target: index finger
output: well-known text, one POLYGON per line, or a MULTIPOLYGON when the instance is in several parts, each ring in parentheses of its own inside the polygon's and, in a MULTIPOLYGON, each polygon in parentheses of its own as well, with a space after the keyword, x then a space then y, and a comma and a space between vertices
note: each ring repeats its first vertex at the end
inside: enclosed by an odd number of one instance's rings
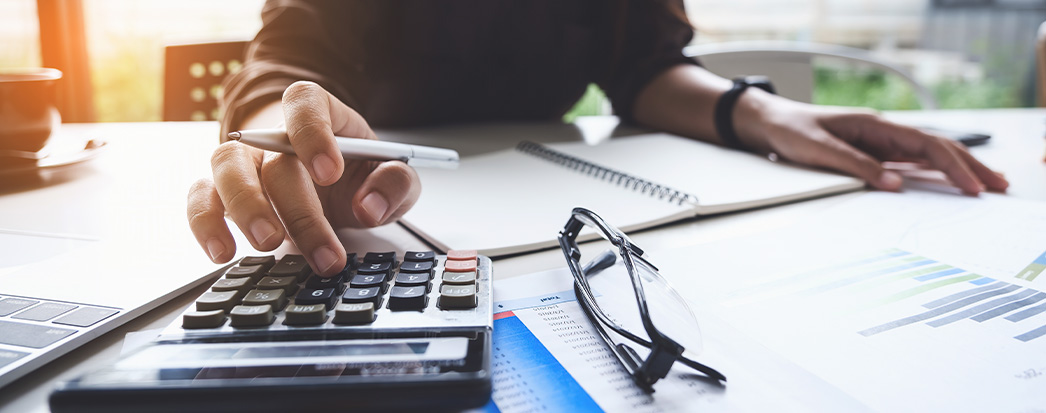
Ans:
POLYGON ((323 186, 332 184, 340 178, 344 171, 344 160, 338 149, 335 139, 335 133, 351 137, 370 139, 376 139, 369 126, 359 114, 341 102, 321 87, 313 82, 299 81, 288 87, 283 96, 283 102, 285 121, 288 137, 296 153, 316 184, 323 186))
POLYGON ((976 194, 986 189, 981 177, 976 174, 972 165, 968 164, 968 159, 963 156, 956 147, 946 142, 944 138, 931 135, 913 128, 898 128, 899 135, 892 141, 897 149, 906 156, 913 156, 928 161, 929 165, 945 173, 952 182, 966 193, 976 194))

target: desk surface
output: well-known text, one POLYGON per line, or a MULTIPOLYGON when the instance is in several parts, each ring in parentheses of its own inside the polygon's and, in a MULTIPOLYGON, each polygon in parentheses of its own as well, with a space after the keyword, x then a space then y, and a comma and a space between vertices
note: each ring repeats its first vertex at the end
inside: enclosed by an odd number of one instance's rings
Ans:
MULTIPOLYGON (((159 188, 173 199, 183 200, 193 178, 207 175, 207 162, 211 150, 216 144, 217 124, 209 122, 151 123, 64 125, 63 133, 86 135, 106 140, 111 146, 105 153, 88 163, 25 184, 0 190, 0 226, 72 233, 96 231, 88 211, 77 210, 77 205, 61 201, 75 198, 94 201, 101 195, 92 189, 116 174, 134 172, 135 164, 143 161, 145 154, 179 160, 179 188, 159 188)), ((1046 152, 1046 109, 1008 109, 978 111, 892 112, 886 114, 889 118, 914 125, 989 132, 994 136, 989 144, 971 149, 974 154, 995 169, 1004 172, 1011 182, 1010 195, 1027 199, 1046 200, 1046 164, 1041 160, 1046 152)), ((0 412, 47 412, 47 395, 55 383, 118 359, 128 333, 164 328, 207 287, 201 287, 165 304, 101 337, 0 390, 0 412)), ((487 152, 511 146, 521 139, 539 136, 546 140, 600 140, 611 134, 631 134, 636 130, 613 130, 617 120, 611 118, 590 118, 573 125, 548 124, 478 125, 418 130, 388 131, 381 134, 385 139, 414 142, 439 140, 440 144, 457 148, 465 155, 487 152)), ((651 250, 674 245, 704 242, 798 219, 854 195, 849 194, 743 213, 698 219, 638 233, 633 236, 636 242, 651 250)), ((397 250, 423 248, 422 242, 399 226, 392 225, 372 230, 344 230, 338 234, 351 250, 363 250, 378 245, 397 250)), ((550 250, 495 261, 496 275, 499 279, 562 266, 562 257, 558 251, 550 250)), ((157 213, 171 214, 169 225, 184 225, 184 212, 161 209, 157 213)), ((125 190, 158 190, 143 187, 125 190)))

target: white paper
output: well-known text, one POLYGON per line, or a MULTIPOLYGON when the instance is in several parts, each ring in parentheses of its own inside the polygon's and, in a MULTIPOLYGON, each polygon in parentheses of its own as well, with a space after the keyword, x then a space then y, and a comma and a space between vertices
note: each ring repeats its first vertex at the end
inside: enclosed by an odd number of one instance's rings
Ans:
POLYGON ((1040 411, 1046 400, 1046 275, 1030 280, 1018 277, 1046 251, 1046 204, 987 194, 978 198, 909 190, 905 194, 869 193, 837 205, 791 227, 731 240, 658 252, 654 261, 690 301, 699 303, 704 312, 715 316, 876 411, 922 411, 1021 412, 1040 411), (952 304, 940 305, 949 296, 952 304))

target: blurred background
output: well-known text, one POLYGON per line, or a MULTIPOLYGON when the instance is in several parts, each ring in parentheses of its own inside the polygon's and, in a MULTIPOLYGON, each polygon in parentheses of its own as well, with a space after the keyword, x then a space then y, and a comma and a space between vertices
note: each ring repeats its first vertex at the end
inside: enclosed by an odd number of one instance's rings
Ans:
MULTIPOLYGON (((1046 20, 1046 0, 686 0, 688 14, 698 31, 694 41, 697 45, 739 41, 776 40, 823 43, 860 48, 905 70, 934 94, 941 108, 985 108, 1035 106, 1035 38, 1039 25, 1046 20)), ((0 8, 0 68, 45 66, 41 50, 41 23, 38 12, 65 27, 76 27, 76 19, 82 20, 82 38, 44 39, 44 43, 63 45, 74 39, 84 42, 88 91, 83 98, 94 104, 91 112, 80 115, 62 112, 66 121, 163 121, 164 53, 166 45, 251 39, 260 26, 261 0, 181 0, 174 2, 119 0, 2 0, 0 8)), ((880 109, 919 109, 919 104, 910 87, 901 80, 877 70, 833 59, 815 60, 813 103, 868 106, 880 109)), ((598 89, 594 86, 568 117, 605 112, 598 89)), ((213 119, 216 113, 194 113, 192 119, 213 119)), ((231 64, 222 68, 224 73, 237 68, 231 64)), ((213 96, 221 90, 205 90, 213 96)))

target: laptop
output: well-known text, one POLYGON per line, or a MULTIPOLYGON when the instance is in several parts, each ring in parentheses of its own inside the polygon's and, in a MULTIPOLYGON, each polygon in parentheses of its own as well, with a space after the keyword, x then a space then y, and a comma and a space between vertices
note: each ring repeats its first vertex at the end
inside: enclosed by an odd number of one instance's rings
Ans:
MULTIPOLYGON (((71 141, 102 138, 107 141, 103 151, 87 162, 70 162, 40 169, 37 179, 24 186, 6 185, 22 176, 0 175, 0 258, 0 390, 35 369, 217 276, 223 266, 211 262, 193 237, 186 220, 186 195, 194 180, 210 175, 209 155, 216 144, 214 124, 65 124, 58 138, 71 141)), ((238 255, 252 253, 237 230, 238 255)))
POLYGON ((146 257, 119 256, 101 240, 72 235, 16 231, 0 229, 0 249, 4 256, 0 265, 0 388, 83 344, 209 280, 220 267, 204 259, 194 259, 158 249, 146 257))

